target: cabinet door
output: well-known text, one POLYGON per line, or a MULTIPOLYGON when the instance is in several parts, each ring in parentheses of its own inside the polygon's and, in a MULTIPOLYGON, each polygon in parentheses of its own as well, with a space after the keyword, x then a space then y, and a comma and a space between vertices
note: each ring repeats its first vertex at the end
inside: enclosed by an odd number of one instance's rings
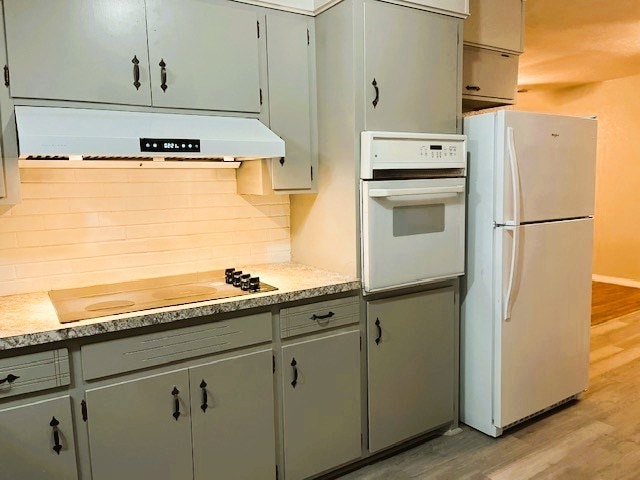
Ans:
POLYGON ((454 408, 454 320, 454 293, 452 288, 438 290, 374 301, 367 304, 369 409, 369 448, 372 453, 452 421, 454 408))
POLYGON ((361 455, 361 407, 360 384, 360 335, 358 330, 287 345, 282 348, 283 359, 282 370, 285 476, 287 480, 295 480, 305 478, 355 459, 361 455))
POLYGON ((188 374, 186 369, 99 388, 87 390, 86 395, 88 410, 88 426, 93 480, 128 480, 149 479, 184 480, 192 477, 191 417, 189 409, 188 374))
POLYGON ((235 357, 189 369, 191 398, 194 474, 195 480, 218 478, 229 480, 261 479, 270 480, 275 476, 275 439, 272 360, 272 349, 235 357))
POLYGON ((455 133, 458 110, 458 60, 459 56, 458 39, 458 28, 461 20, 455 18, 373 0, 366 0, 365 5, 365 118, 366 130, 447 133, 455 133))
POLYGON ((311 127, 311 91, 313 67, 311 63, 312 56, 309 51, 313 48, 311 43, 312 21, 308 17, 297 15, 284 15, 270 14, 267 18, 267 38, 270 120, 270 128, 286 142, 286 158, 273 161, 272 170, 274 190, 311 189, 312 132, 311 127))
POLYGON ((522 52, 523 0, 469 0, 469 6, 470 16, 464 21, 464 41, 470 43, 509 51, 522 52))
POLYGON ((464 98, 490 98, 503 99, 508 103, 512 103, 516 93, 518 73, 518 56, 486 49, 464 46, 463 94, 464 98))
POLYGON ((8 60, 11 79, 10 89, 12 97, 39 98, 144 105, 149 105, 151 100, 149 82, 145 12, 144 0, 4 0, 4 6, 8 60), (138 62, 140 87, 136 89, 134 74, 134 57, 138 62))
POLYGON ((57 480, 72 480, 78 478, 70 400, 69 396, 65 396, 22 406, 0 410, 0 477, 4 479, 57 480), (57 443, 61 448, 56 448, 55 432, 57 435, 57 443))
POLYGON ((260 113, 260 101, 258 15, 254 8, 247 7, 225 6, 228 2, 213 0, 190 1, 178 0, 146 0, 152 89, 154 106, 260 113), (165 65, 165 72, 163 76, 161 62, 165 65))

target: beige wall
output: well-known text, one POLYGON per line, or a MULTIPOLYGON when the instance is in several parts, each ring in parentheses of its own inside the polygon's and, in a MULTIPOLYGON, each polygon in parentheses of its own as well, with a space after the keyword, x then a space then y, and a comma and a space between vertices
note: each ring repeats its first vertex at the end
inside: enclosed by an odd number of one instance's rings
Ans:
POLYGON ((289 197, 285 195, 259 196, 237 196, 235 171, 206 169, 38 169, 21 169, 23 202, 0 215, 0 295, 57 289, 216 269, 250 263, 290 261, 289 197))
POLYGON ((598 116, 598 136, 595 221, 594 274, 639 282, 640 278, 640 144, 637 140, 640 136, 640 76, 634 76, 609 81, 562 89, 542 91, 531 90, 519 95, 516 109, 581 116, 594 115, 598 116))

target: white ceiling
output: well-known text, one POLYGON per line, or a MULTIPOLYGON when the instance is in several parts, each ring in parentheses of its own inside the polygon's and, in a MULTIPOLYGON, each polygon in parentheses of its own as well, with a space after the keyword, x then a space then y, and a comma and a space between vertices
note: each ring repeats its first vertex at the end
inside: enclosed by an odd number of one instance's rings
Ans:
POLYGON ((601 81, 640 74, 640 0, 525 0, 525 52, 520 56, 519 85, 521 89, 536 86, 564 86, 601 81))

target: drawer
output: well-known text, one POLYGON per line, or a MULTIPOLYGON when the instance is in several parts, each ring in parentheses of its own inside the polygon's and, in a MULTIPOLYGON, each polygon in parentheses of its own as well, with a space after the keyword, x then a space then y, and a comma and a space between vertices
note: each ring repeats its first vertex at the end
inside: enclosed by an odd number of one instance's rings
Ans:
POLYGON ((463 82, 462 91, 463 97, 479 97, 498 98, 511 101, 515 98, 518 76, 518 55, 510 54, 465 45, 463 61, 463 82))
POLYGON ((31 392, 53 388, 70 384, 70 371, 69 358, 67 348, 0 359, 0 395, 0 399, 31 392))
POLYGON ((177 361, 265 342, 271 341, 272 335, 271 312, 239 317, 207 324, 136 336, 81 346, 83 378, 89 380, 177 361))
POLYGON ((313 303, 305 305, 283 309, 280 312, 281 337, 284 338, 319 331, 325 329, 356 323, 359 321, 359 296, 355 296, 346 298, 313 303))

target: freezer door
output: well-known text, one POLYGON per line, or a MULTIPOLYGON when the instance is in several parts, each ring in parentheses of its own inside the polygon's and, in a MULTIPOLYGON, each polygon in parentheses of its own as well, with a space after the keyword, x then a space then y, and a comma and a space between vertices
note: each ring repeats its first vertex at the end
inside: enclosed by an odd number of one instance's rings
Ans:
POLYGON ((496 344, 494 364, 494 422, 497 427, 503 427, 583 391, 588 383, 590 310, 591 304, 591 279, 593 232, 593 219, 543 223, 510 228, 496 228, 496 292, 501 293, 496 300, 496 344), (516 260, 512 270, 512 258, 516 260))
POLYGON ((596 146, 596 120, 581 118, 513 111, 503 111, 498 114, 496 145, 500 146, 496 158, 497 185, 495 221, 500 224, 519 223, 593 216, 594 204, 596 146))

